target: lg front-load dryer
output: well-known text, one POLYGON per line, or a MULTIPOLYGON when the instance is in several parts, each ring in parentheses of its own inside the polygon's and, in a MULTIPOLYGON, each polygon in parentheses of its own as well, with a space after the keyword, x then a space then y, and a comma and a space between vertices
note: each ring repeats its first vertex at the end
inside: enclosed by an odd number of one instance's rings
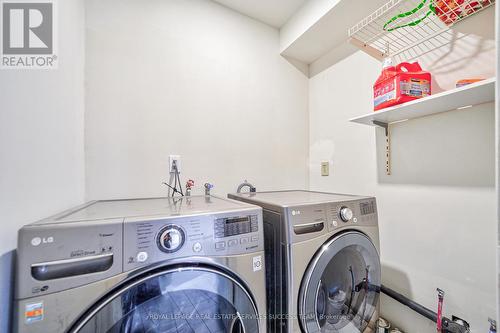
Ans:
POLYGON ((376 198, 304 191, 282 191, 278 192, 243 193, 228 195, 231 198, 259 205, 263 208, 268 292, 269 332, 278 332, 333 333, 374 332, 378 315, 379 296, 381 279, 376 198))
POLYGON ((93 202, 40 222, 25 226, 19 231, 19 239, 15 302, 15 332, 30 333, 57 333, 61 332, 82 333, 127 332, 142 333, 191 332, 244 333, 266 332, 265 320, 260 317, 265 314, 265 287, 262 209, 256 206, 210 196, 102 201, 93 202))

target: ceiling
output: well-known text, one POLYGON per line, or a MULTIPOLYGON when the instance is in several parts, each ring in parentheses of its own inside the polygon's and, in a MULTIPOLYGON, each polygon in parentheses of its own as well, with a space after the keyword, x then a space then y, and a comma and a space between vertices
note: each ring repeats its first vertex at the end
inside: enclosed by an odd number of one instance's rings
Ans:
POLYGON ((301 5, 308 0, 212 0, 236 11, 272 26, 278 28, 284 25, 291 16, 298 10, 301 5))

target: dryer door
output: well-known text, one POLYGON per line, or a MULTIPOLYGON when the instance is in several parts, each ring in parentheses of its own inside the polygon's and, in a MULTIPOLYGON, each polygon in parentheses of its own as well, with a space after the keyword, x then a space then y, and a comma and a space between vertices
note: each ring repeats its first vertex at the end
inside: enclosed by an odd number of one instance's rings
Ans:
POLYGON ((69 332, 88 333, 106 333, 110 332, 131 333, 205 332, 255 333, 259 331, 256 307, 251 296, 242 283, 232 276, 214 267, 189 266, 187 267, 172 267, 153 273, 149 272, 124 284, 100 301, 83 316, 73 327, 69 332))
POLYGON ((323 245, 310 264, 302 282, 299 298, 299 309, 300 321, 303 329, 306 333, 321 332, 364 332, 377 308, 381 283, 381 272, 378 252, 368 237, 358 232, 349 232, 333 238, 323 245))

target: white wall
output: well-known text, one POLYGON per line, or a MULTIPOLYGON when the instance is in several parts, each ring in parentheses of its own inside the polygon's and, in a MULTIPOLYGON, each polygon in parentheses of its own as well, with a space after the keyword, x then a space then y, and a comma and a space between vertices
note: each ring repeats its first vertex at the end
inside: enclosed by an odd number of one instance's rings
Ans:
MULTIPOLYGON (((454 314, 469 321, 473 332, 486 332, 489 326, 487 319, 496 315, 496 269, 495 246, 497 242, 496 203, 495 187, 494 108, 492 103, 410 121, 392 126, 392 150, 393 176, 386 176, 384 166, 384 149, 385 137, 382 129, 376 129, 348 122, 349 118, 372 112, 372 86, 381 70, 380 63, 359 51, 310 79, 310 185, 312 189, 377 196, 379 208, 381 253, 383 269, 383 283, 431 309, 436 309, 436 287, 446 290, 444 310, 447 316, 454 314), (331 161, 331 177, 320 177, 320 161, 331 161)), ((493 14, 489 13, 477 18, 471 24, 476 27, 482 22, 484 29, 481 35, 468 36, 465 40, 474 46, 468 49, 460 48, 457 52, 478 52, 477 58, 472 57, 454 69, 455 51, 440 53, 440 57, 430 54, 422 58, 424 66, 437 72, 435 81, 441 87, 449 87, 460 78, 481 75, 489 77, 494 75, 494 49, 492 45, 493 14)), ((409 332, 434 332, 435 325, 384 296, 382 300, 382 314, 399 327, 409 332)))
MULTIPOLYGON (((500 201, 500 100, 499 102, 500 94, 500 90, 499 75, 498 75, 500 68, 500 57, 497 49, 497 53, 496 57, 497 61, 496 86, 496 114, 495 112, 496 120, 496 183, 497 197, 496 199, 497 203, 500 201)), ((497 262, 497 286, 500 286, 500 206, 497 205, 497 221, 499 225, 497 231, 499 231, 498 236, 497 262)), ((500 45, 500 18, 500 6, 496 6, 496 39, 497 45, 500 45)), ((500 289, 497 289, 497 323, 500 323, 500 289)))
POLYGON ((215 183, 214 193, 224 196, 245 179, 255 183, 260 190, 282 188, 307 188, 308 128, 308 79, 279 55, 279 34, 277 30, 209 1, 196 0, 104 1, 87 1, 86 62, 86 174, 88 199, 166 195, 166 188, 160 184, 167 178, 168 154, 182 154, 182 177, 195 179, 198 193, 202 192, 202 184, 207 181, 215 183))
POLYGON ((8 332, 10 313, 10 299, 12 295, 12 271, 14 251, 17 244, 17 231, 21 226, 81 203, 84 198, 84 169, 83 130, 84 108, 83 68, 84 64, 84 1, 80 0, 58 1, 59 37, 59 69, 50 71, 40 70, 0 70, 0 219, 2 227, 0 240, 0 332, 8 332))
MULTIPOLYGON (((216 184, 215 194, 225 195, 246 177, 261 189, 306 188, 310 177, 311 189, 376 195, 379 202, 384 283, 431 308, 435 308, 435 287, 447 290, 445 313, 462 316, 472 322, 474 332, 487 331, 487 317, 495 315, 495 261, 496 227, 493 155, 494 147, 494 122, 492 105, 486 105, 397 125, 393 129, 393 177, 383 175, 383 132, 347 122, 347 118, 369 112, 371 105, 371 85, 381 70, 378 63, 362 53, 356 53, 308 81, 299 71, 279 56, 279 36, 276 30, 210 2, 201 0, 97 1, 72 0, 59 2, 60 63, 57 71, 0 71, 0 157, 0 208, 3 230, 0 236, 0 304, 7 304, 11 295, 11 269, 18 228, 22 225, 77 204, 85 199, 165 195, 165 189, 160 184, 167 176, 167 155, 172 152, 183 156, 183 178, 189 176, 197 181, 199 193, 202 182, 209 180, 216 184), (331 177, 319 177, 319 163, 324 160, 331 161, 331 177), (85 155, 84 163, 84 106, 86 102, 85 155), (84 51, 87 56, 84 92, 84 51), (84 23, 87 27, 84 50, 84 23), (306 164, 310 153, 309 173, 306 164), (85 8, 88 20, 84 22, 85 8)), ((429 332, 434 329, 432 324, 384 297, 383 314, 409 332, 429 332)), ((461 66, 467 74, 476 69, 483 75, 490 74, 491 34, 480 30, 480 38, 471 37, 470 52, 480 52, 461 66)), ((446 53, 435 59, 432 54, 425 60, 427 66, 439 71, 447 60, 446 53)), ((446 89, 457 72, 444 70, 435 82, 446 89)), ((0 312, 0 332, 7 332, 8 311, 0 312)))

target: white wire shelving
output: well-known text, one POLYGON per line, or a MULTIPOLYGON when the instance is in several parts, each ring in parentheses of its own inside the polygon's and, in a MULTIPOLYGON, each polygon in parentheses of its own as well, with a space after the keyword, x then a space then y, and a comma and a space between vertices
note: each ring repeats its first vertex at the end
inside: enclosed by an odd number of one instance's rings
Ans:
POLYGON ((408 59, 414 58, 430 49, 437 48, 450 42, 446 35, 453 25, 495 4, 495 0, 390 0, 384 5, 352 27, 348 31, 350 42, 377 59, 399 56, 408 59))

